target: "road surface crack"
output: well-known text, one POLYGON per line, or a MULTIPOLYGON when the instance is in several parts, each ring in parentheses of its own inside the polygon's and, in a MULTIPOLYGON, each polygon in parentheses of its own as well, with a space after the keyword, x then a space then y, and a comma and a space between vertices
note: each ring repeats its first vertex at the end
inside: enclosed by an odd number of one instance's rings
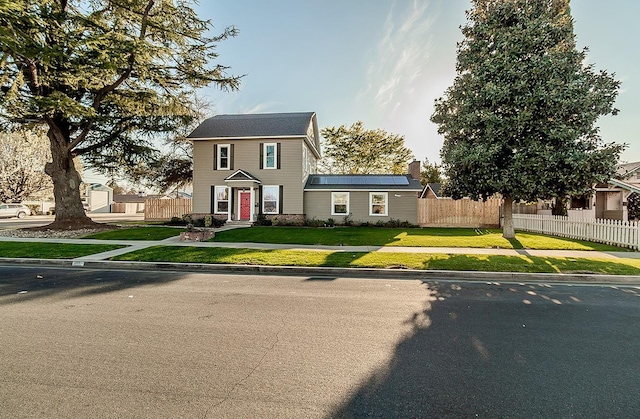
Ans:
POLYGON ((238 387, 252 376, 257 369, 264 361, 267 356, 275 347, 279 341, 279 334, 283 331, 285 327, 285 323, 283 318, 282 323, 280 328, 276 333, 273 341, 271 345, 267 348, 258 361, 248 373, 248 374, 236 382, 221 401, 209 408, 205 414, 204 418, 206 419, 210 411, 216 409, 227 401, 238 387))

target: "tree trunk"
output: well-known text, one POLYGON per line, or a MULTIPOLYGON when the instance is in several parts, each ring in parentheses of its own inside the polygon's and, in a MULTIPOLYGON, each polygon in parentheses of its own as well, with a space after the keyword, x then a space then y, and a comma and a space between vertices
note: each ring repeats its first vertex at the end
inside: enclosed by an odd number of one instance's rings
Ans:
POLYGON ((509 239, 515 238, 515 231, 513 221, 513 198, 509 196, 505 196, 503 206, 503 237, 509 239))
POLYGON ((552 215, 566 216, 567 214, 567 208, 566 202, 567 204, 567 198, 565 197, 556 197, 552 209, 552 215))
POLYGON ((50 128, 48 135, 51 145, 52 162, 47 163, 45 167, 45 171, 52 179, 54 187, 55 209, 55 221, 46 227, 50 229, 62 229, 66 230, 86 228, 96 228, 98 224, 92 221, 86 214, 80 196, 80 188, 81 179, 75 167, 72 154, 67 149, 67 142, 54 133, 54 129, 50 128))

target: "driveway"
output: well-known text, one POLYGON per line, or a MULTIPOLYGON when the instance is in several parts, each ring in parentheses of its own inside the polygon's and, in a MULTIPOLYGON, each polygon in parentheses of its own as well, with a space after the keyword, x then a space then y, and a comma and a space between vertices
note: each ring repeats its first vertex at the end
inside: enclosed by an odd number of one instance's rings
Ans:
MULTIPOLYGON (((37 215, 33 216, 28 216, 23 219, 13 218, 8 218, 0 219, 0 229, 37 227, 46 225, 54 221, 55 217, 51 215, 37 215)), ((94 221, 103 223, 111 222, 144 221, 144 214, 131 214, 109 213, 88 213, 88 216, 94 221)))

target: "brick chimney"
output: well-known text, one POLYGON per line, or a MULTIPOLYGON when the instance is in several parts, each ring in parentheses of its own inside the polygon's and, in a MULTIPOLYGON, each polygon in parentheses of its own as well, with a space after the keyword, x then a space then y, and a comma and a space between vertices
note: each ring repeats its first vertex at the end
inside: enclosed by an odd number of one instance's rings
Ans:
POLYGON ((412 178, 416 180, 420 180, 420 170, 421 162, 417 160, 412 161, 414 162, 409 163, 408 168, 408 173, 412 178))

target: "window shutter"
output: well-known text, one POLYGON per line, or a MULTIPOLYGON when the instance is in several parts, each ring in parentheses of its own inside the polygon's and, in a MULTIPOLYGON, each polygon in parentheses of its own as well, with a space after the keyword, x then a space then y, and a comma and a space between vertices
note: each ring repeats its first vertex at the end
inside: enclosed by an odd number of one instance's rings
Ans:
POLYGON ((260 148, 259 151, 260 159, 259 168, 262 169, 263 169, 264 151, 264 144, 260 142, 259 147, 260 148))
POLYGON ((259 210, 258 212, 261 216, 263 213, 263 186, 259 186, 258 192, 259 210))
POLYGON ((213 170, 217 170, 217 162, 218 152, 218 148, 217 144, 214 144, 213 151, 213 170))
POLYGON ((212 185, 211 188, 211 201, 210 210, 210 214, 214 214, 215 212, 215 185, 212 185))
POLYGON ((231 219, 233 219, 234 209, 234 188, 230 187, 229 188, 229 212, 231 215, 231 219))
POLYGON ((229 168, 230 170, 234 170, 234 144, 231 144, 229 150, 229 168))
POLYGON ((281 143, 277 143, 277 169, 281 169, 281 143))
POLYGON ((280 185, 279 188, 279 214, 283 214, 283 185, 280 185))

